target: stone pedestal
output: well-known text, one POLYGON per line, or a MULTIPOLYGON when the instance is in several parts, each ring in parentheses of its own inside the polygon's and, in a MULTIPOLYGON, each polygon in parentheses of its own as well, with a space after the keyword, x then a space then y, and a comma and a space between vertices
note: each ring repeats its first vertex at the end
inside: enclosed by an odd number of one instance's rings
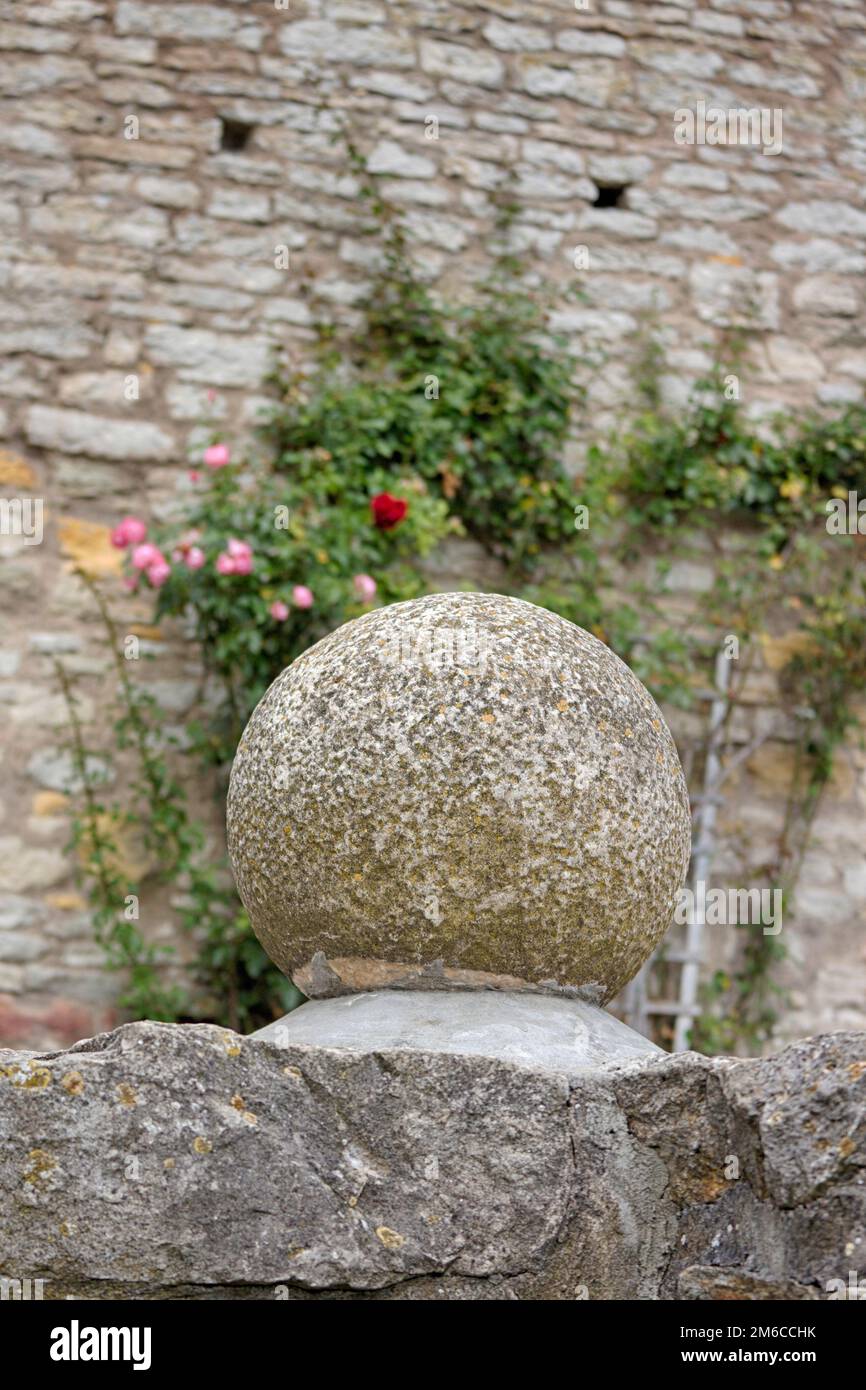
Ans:
POLYGON ((658 1047, 597 1006, 578 1000, 501 992, 393 991, 384 990, 311 1001, 253 1035, 256 1039, 283 1047, 310 1046, 364 1054, 386 1051, 410 1051, 495 1059, 514 1065, 571 1076, 612 1063, 664 1055, 658 1047))

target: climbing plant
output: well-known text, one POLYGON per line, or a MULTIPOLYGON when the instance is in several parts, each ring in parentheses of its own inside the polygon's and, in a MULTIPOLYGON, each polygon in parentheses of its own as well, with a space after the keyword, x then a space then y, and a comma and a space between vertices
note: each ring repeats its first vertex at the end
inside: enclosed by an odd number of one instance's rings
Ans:
POLYGON ((55 666, 69 714, 69 742, 72 768, 81 790, 81 804, 73 819, 71 843, 90 897, 95 933, 105 950, 108 967, 125 971, 129 982, 119 1002, 137 1016, 168 1020, 188 1016, 194 1004, 182 982, 166 984, 167 968, 174 963, 175 948, 151 943, 139 928, 139 885, 130 883, 122 845, 131 838, 138 840, 157 877, 181 890, 178 923, 194 946, 193 985, 213 1000, 219 1000, 220 1017, 231 1027, 245 1029, 270 1020, 274 1003, 290 1008, 298 992, 268 960, 227 882, 205 858, 205 837, 201 824, 189 815, 186 791, 170 765, 160 710, 152 696, 131 675, 132 664, 123 653, 131 638, 122 639, 103 592, 85 572, 77 574, 90 591, 102 622, 106 649, 112 655, 118 707, 112 730, 115 756, 131 753, 122 801, 105 802, 103 793, 110 770, 104 764, 104 751, 88 755, 72 680, 59 660, 55 666))
MULTIPOLYGON (((622 522, 621 556, 633 558, 640 547, 654 546, 660 577, 673 556, 693 551, 697 536, 708 540, 716 579, 706 594, 695 597, 694 621, 713 637, 703 651, 717 649, 726 634, 735 635, 741 648, 740 674, 745 676, 751 651, 766 634, 774 616, 796 620, 797 640, 781 680, 782 710, 794 728, 791 777, 778 844, 770 862, 750 865, 749 880, 762 879, 779 890, 789 907, 823 793, 833 773, 834 756, 856 720, 855 703, 866 687, 864 573, 855 560, 862 532, 844 533, 829 525, 829 513, 852 492, 866 493, 866 406, 852 405, 830 420, 812 413, 755 423, 727 391, 731 364, 743 350, 742 343, 729 347, 728 361, 697 382, 685 411, 667 412, 651 383, 641 392, 648 405, 609 445, 592 451, 598 481, 604 479, 622 522), (732 552, 725 548, 733 526, 741 545, 732 552)), ((692 1045, 709 1052, 758 1048, 772 1034, 782 993, 773 974, 786 953, 783 944, 755 923, 741 926, 742 944, 733 969, 716 971, 704 988, 704 1009, 692 1032, 692 1045)), ((735 681, 728 698, 728 720, 739 706, 742 682, 735 681)))
MULTIPOLYGON (((840 537, 828 569, 825 500, 866 486, 866 409, 853 406, 831 420, 808 416, 756 425, 726 390, 723 354, 683 411, 665 410, 658 382, 660 353, 643 343, 638 413, 612 439, 592 441, 584 474, 569 478, 561 460, 570 431, 585 426, 580 378, 589 361, 547 328, 548 290, 528 287, 521 264, 506 253, 507 214, 489 273, 465 302, 446 303, 418 275, 400 221, 350 142, 348 157, 359 178, 381 259, 353 327, 321 321, 316 351, 304 368, 278 360, 270 377, 274 406, 246 455, 234 458, 211 422, 210 442, 194 468, 180 519, 156 524, 127 516, 113 535, 127 556, 127 586, 153 596, 155 619, 180 621, 195 640, 210 680, 203 712, 186 727, 187 759, 212 769, 216 789, 251 710, 276 674, 314 640, 372 606, 416 596, 429 588, 425 560, 450 536, 472 536, 501 565, 502 588, 551 608, 594 632, 624 657, 661 700, 689 706, 710 637, 735 630, 748 649, 778 605, 803 626, 805 647, 785 678, 789 706, 812 711, 798 721, 797 776, 776 861, 761 871, 791 890, 835 750, 852 725, 854 696, 863 686, 862 589, 852 564, 842 584, 836 561, 857 539, 840 537), (671 616, 661 581, 699 534, 710 545, 717 578, 694 617, 671 616), (741 523, 748 529, 748 564, 719 544, 720 534, 741 523)), ((129 972, 129 1010, 167 1018, 206 1015, 242 1028, 286 1009, 291 989, 262 953, 221 867, 208 862, 202 826, 190 815, 177 752, 165 743, 158 711, 126 662, 105 592, 93 589, 114 663, 120 710, 113 731, 115 754, 135 764, 120 804, 107 804, 89 758, 68 674, 58 673, 69 703, 73 760, 79 786, 74 836, 108 963, 129 972), (113 840, 132 823, 144 836, 159 876, 177 890, 180 920, 195 948, 190 972, 123 913, 129 895, 113 840)), ((707 1050, 759 1045, 773 1027, 775 941, 747 939, 736 971, 711 981, 693 1041, 707 1050)))
POLYGON ((321 368, 305 392, 303 380, 275 378, 282 399, 267 432, 275 450, 274 470, 294 478, 311 450, 324 449, 349 475, 365 482, 382 471, 397 476, 408 464, 465 530, 495 554, 526 572, 547 544, 567 542, 573 535, 573 486, 562 470, 561 457, 572 413, 581 406, 582 394, 575 375, 577 365, 566 338, 545 328, 543 294, 531 294, 522 286, 520 262, 500 254, 468 303, 443 303, 416 277, 401 228, 370 179, 361 188, 378 220, 383 241, 381 268, 361 306, 365 329, 334 344, 330 331, 323 336, 321 368))

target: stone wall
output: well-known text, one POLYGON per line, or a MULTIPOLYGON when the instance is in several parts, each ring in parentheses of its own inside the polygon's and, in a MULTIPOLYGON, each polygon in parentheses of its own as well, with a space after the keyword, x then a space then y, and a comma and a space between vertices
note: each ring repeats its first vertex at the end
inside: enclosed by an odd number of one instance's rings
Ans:
POLYGON ((862 1299, 866 1281, 863 1155, 866 1036, 840 1033, 796 1043, 774 1058, 743 1061, 684 1055, 571 1067, 519 1060, 487 1042, 470 1055, 422 1044, 405 1027, 398 1047, 345 1045, 331 1019, 331 1040, 314 1044, 288 1037, 282 1046, 213 1027, 134 1023, 48 1057, 0 1049, 0 1278, 44 1280, 44 1299, 168 1299, 599 1300, 797 1301, 862 1299))
MULTIPOLYGON (((99 729, 105 666, 89 601, 69 572, 73 559, 109 576, 118 564, 104 528, 126 510, 166 510, 186 485, 185 458, 198 447, 203 413, 221 420, 228 442, 243 441, 262 401, 262 378, 274 346, 309 344, 315 298, 350 316, 373 252, 336 128, 345 123, 406 216, 424 273, 448 288, 470 283, 486 257, 496 192, 513 173, 520 210, 515 232, 545 277, 584 287, 585 302, 560 306, 554 319, 582 352, 594 345, 610 358, 589 383, 590 419, 603 429, 629 399, 628 357, 643 313, 658 313, 667 349, 666 392, 677 400, 709 359, 709 343, 722 326, 748 318, 754 347, 742 394, 749 411, 859 399, 866 376, 862 275, 866 262, 866 118, 866 15, 859 0, 674 0, 662 5, 620 0, 473 3, 301 0, 279 3, 147 3, 143 0, 50 0, 0 5, 3 307, 0 313, 0 480, 9 498, 45 498, 43 543, 3 534, 0 594, 5 626, 0 664, 8 740, 0 837, 0 1024, 8 1041, 39 1044, 95 1032, 110 1016, 113 991, 69 875, 62 706, 50 679, 56 653, 82 678, 82 719, 99 729), (775 156, 746 145, 680 145, 672 138, 676 108, 707 104, 783 110, 784 148, 775 156), (585 247, 588 266, 575 270, 575 248, 585 247)), ((784 1022, 787 1033, 866 1024, 862 818, 866 789, 863 755, 851 745, 805 870, 791 966, 796 1008, 784 1022)), ((173 724, 196 700, 198 664, 184 642, 142 627, 159 659, 148 673, 173 724)), ((780 768, 786 752, 766 748, 736 799, 731 814, 746 838, 771 832, 780 815, 780 768)), ((128 628, 147 623, 147 608, 127 601, 128 628)), ((169 931, 165 906, 155 897, 153 934, 169 931)), ((687 602, 695 572, 673 577, 687 602)), ((771 651, 767 685, 755 702, 773 703, 771 651)))

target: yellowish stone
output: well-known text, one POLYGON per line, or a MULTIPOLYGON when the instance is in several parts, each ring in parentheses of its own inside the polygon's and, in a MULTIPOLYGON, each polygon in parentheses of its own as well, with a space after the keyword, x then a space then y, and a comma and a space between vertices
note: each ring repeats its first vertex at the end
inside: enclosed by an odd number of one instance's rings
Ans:
POLYGON ((21 491, 35 489, 38 485, 37 477, 34 469, 26 460, 15 454, 5 450, 0 450, 0 487, 7 489, 15 489, 21 491))
POLYGON ((58 522, 58 535, 61 553, 78 568, 93 578, 122 574, 123 552, 112 545, 110 540, 111 528, 103 524, 65 516, 58 522))
POLYGON ((32 805, 32 814, 39 817, 51 817, 64 812, 68 806, 69 802, 68 796, 59 792, 47 790, 38 792, 33 798, 32 805))

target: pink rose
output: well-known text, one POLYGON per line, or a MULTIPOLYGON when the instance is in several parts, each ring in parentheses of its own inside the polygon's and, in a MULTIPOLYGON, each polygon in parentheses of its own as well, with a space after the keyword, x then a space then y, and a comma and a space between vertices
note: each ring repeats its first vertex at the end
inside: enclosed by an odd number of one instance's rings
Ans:
POLYGON ((301 585, 297 585, 293 587, 292 598, 295 605, 301 609, 309 609, 314 604, 314 597, 312 592, 307 586, 301 585))
POLYGON ((169 577, 171 572, 171 567, 161 556, 160 559, 147 567, 146 572, 147 579, 152 586, 156 588, 161 587, 169 577))
POLYGON ((147 528, 144 522, 135 516, 128 516, 123 518, 116 528, 111 532, 111 543, 117 548, 124 549, 131 545, 137 545, 144 541, 147 533, 147 528))
POLYGON ((234 572, 238 574, 249 574, 253 566, 253 554, 251 545, 247 542, 231 538, 227 541, 226 552, 233 562, 234 572))
POLYGON ((157 546, 149 541, 135 546, 130 560, 134 568, 144 570, 159 562, 165 563, 163 555, 157 546))
POLYGON ((363 603, 371 603, 377 591, 377 585, 375 580, 371 576, 364 574, 359 574, 354 577, 353 581, 354 589, 363 603))
POLYGON ((194 484, 200 481, 201 473, 197 470, 189 470, 188 475, 190 482, 194 484))
POLYGON ((221 553, 217 560, 216 565, 218 572, 222 574, 236 574, 245 575, 250 573, 253 567, 253 554, 251 544, 231 537, 227 542, 225 551, 221 553))
POLYGON ((230 453, 228 447, 224 444, 214 444, 205 449, 203 457, 205 465, 213 469, 218 469, 227 465, 230 460, 230 453))
POLYGON ((271 616, 275 621, 282 622, 286 620, 289 615, 289 608, 282 600, 276 600, 270 606, 269 611, 271 616))
POLYGON ((199 546, 195 544, 200 535, 199 529, 193 529, 186 532, 180 539, 177 547, 172 554, 173 563, 185 562, 188 568, 193 569, 200 568, 205 562, 205 555, 199 546))

